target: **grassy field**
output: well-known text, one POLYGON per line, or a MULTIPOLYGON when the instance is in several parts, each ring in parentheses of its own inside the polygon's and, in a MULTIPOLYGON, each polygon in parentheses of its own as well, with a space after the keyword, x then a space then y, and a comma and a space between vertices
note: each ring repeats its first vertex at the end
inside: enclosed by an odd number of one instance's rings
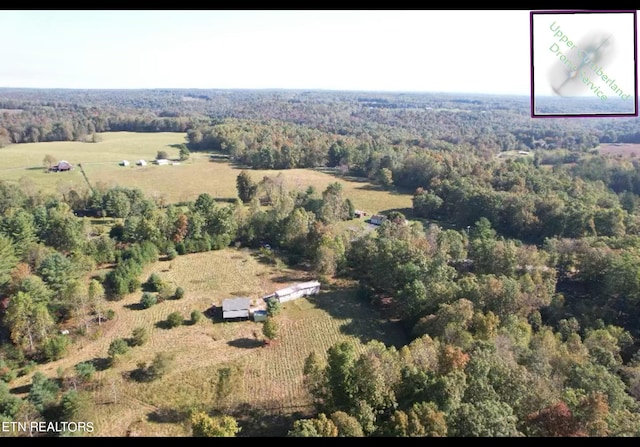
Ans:
POLYGON ((0 150, 3 160, 0 170, 0 180, 20 181, 46 191, 55 192, 67 187, 84 188, 86 184, 79 169, 74 169, 68 172, 52 173, 46 172, 43 162, 45 155, 52 155, 57 161, 64 160, 76 165, 103 167, 117 166, 119 161, 126 159, 132 162, 139 159, 153 160, 159 150, 163 150, 173 157, 178 157, 178 149, 172 146, 185 142, 185 133, 145 133, 113 132, 100 134, 101 141, 97 143, 69 142, 30 143, 11 145, 0 150))
MULTIPOLYGON (((181 256, 171 261, 161 261, 148 266, 141 277, 142 282, 153 272, 158 273, 163 280, 183 287, 187 292, 182 300, 168 300, 143 310, 139 305, 141 292, 134 293, 117 302, 107 303, 117 317, 104 324, 94 336, 78 337, 66 358, 39 367, 49 378, 73 374, 72 368, 79 362, 92 361, 98 365, 105 365, 109 344, 116 338, 129 338, 136 327, 146 327, 151 337, 145 345, 131 348, 114 366, 100 368, 92 395, 93 401, 86 419, 95 425, 93 436, 186 436, 190 434, 183 415, 186 408, 224 409, 236 415, 243 429, 239 436, 260 436, 265 429, 258 422, 308 412, 310 401, 302 382, 303 359, 312 351, 322 354, 337 341, 352 340, 360 351, 368 340, 379 340, 388 345, 400 346, 407 342, 401 331, 395 324, 380 319, 368 304, 358 301, 352 290, 323 291, 320 295, 285 303, 281 314, 276 317, 280 327, 278 341, 264 347, 261 324, 250 321, 223 322, 207 317, 194 325, 189 322, 191 310, 205 311, 215 304, 219 306, 225 297, 247 296, 257 301, 262 296, 295 282, 308 279, 305 273, 263 264, 251 250, 230 248, 224 250, 181 256), (149 363, 157 352, 167 352, 175 357, 167 375, 155 382, 139 383, 127 377, 141 361, 149 363), (218 372, 221 367, 230 367, 237 372, 228 396, 219 396, 216 392, 218 372), (168 330, 162 324, 168 314, 175 311, 182 313, 187 324, 168 330), (262 417, 248 420, 248 409, 262 417)), ((31 376, 23 376, 10 384, 16 389, 26 391, 31 376)), ((285 423, 269 435, 285 435, 288 427, 285 423)))
MULTIPOLYGON (((171 146, 185 142, 185 135, 181 133, 142 133, 114 132, 101 134, 102 141, 97 143, 59 142, 12 145, 1 150, 4 160, 3 167, 0 171, 0 180, 22 181, 50 192, 62 191, 70 187, 84 188, 86 184, 79 170, 57 173, 46 173, 42 167, 45 155, 51 154, 58 160, 66 160, 76 165, 80 162, 92 186, 99 182, 112 186, 118 185, 139 188, 152 197, 164 199, 166 203, 195 199, 201 192, 207 192, 217 198, 237 198, 236 179, 240 169, 223 160, 211 161, 208 154, 195 154, 187 161, 175 166, 134 166, 137 159, 153 160, 159 150, 166 150, 173 159, 178 157, 178 148, 171 146), (132 165, 127 167, 117 165, 123 159, 129 160, 132 165)), ((305 189, 312 184, 320 193, 331 183, 337 181, 342 184, 346 197, 350 197, 355 207, 373 213, 395 209, 406 209, 412 206, 411 195, 386 191, 364 180, 340 177, 322 170, 293 169, 289 170, 249 170, 253 180, 260 181, 265 175, 274 176, 282 173, 289 187, 305 189)))

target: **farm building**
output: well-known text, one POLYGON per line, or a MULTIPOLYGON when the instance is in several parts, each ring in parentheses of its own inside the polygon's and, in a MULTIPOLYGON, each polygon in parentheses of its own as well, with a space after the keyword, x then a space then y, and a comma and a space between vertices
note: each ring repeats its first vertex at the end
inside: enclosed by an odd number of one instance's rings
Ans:
POLYGON ((127 160, 123 160, 118 164, 121 166, 129 166, 130 164, 131 163, 127 160))
POLYGON ((146 166, 147 164, 148 163, 144 160, 138 160, 136 163, 136 165, 141 166, 146 166))
POLYGON ((238 298, 231 298, 223 300, 222 306, 223 314, 223 319, 236 318, 249 318, 250 300, 249 298, 242 297, 238 298))
POLYGON ((310 282, 301 283, 276 291, 273 295, 264 298, 266 299, 274 297, 281 303, 300 298, 302 297, 319 293, 320 287, 320 283, 317 281, 308 281, 310 282))
POLYGON ((381 215, 373 215, 370 219, 370 221, 369 222, 374 225, 381 225, 386 219, 386 217, 381 215))
POLYGON ((167 159, 157 159, 153 161, 155 162, 154 163, 158 165, 169 165, 169 160, 167 159))
POLYGON ((354 214, 356 218, 365 217, 367 216, 367 212, 360 210, 356 210, 355 209, 354 214))
POLYGON ((50 171, 58 172, 69 171, 73 168, 73 165, 67 161, 63 160, 62 160, 50 168, 50 171))

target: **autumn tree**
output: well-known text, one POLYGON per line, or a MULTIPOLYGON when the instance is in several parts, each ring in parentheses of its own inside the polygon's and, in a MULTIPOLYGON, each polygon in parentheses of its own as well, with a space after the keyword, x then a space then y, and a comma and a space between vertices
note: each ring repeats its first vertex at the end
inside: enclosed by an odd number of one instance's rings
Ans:
POLYGON ((204 412, 195 412, 191 415, 190 420, 193 437, 234 437, 240 432, 241 428, 233 417, 229 416, 224 416, 214 417, 210 416, 204 412))
POLYGON ((289 431, 287 436, 292 437, 338 437, 338 428, 334 422, 323 413, 320 413, 317 418, 307 419, 301 419, 294 421, 292 429, 289 431))
POLYGON ((31 295, 20 291, 11 297, 8 307, 4 316, 4 322, 10 330, 10 335, 13 342, 22 347, 27 347, 31 352, 35 351, 39 344, 47 340, 54 323, 45 302, 38 302, 34 301, 31 295))
POLYGON ((258 186, 252 179, 249 173, 243 170, 239 174, 236 179, 236 185, 239 197, 244 204, 249 203, 253 198, 256 195, 258 186))

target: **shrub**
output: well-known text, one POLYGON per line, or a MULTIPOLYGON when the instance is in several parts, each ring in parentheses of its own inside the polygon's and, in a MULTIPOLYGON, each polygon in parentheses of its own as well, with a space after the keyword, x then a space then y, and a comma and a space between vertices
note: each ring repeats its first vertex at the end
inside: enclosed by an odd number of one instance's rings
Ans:
POLYGON ((154 359, 151 364, 146 371, 147 380, 152 381, 161 378, 167 372, 171 365, 173 360, 173 355, 165 352, 160 352, 155 355, 154 359))
POLYGON ((130 346, 142 346, 148 341, 149 337, 148 330, 144 327, 136 327, 132 333, 132 337, 129 342, 130 346))
POLYGON ((43 353, 47 360, 50 361, 58 360, 62 358, 66 355, 70 341, 68 336, 62 335, 58 335, 53 337, 46 341, 43 347, 43 353))
POLYGON ((161 288, 159 289, 157 297, 159 302, 165 301, 165 300, 173 298, 174 294, 174 291, 172 287, 168 284, 163 284, 161 288))
POLYGON ((94 365, 90 362, 87 361, 76 364, 75 370, 77 377, 83 381, 87 381, 91 379, 95 373, 96 369, 94 365))
POLYGON ((149 291, 156 292, 160 290, 163 284, 163 282, 159 275, 156 273, 152 273, 148 278, 145 284, 146 287, 149 291))
POLYGON ((273 298, 267 300, 267 312, 268 316, 272 317, 276 316, 281 312, 282 306, 280 302, 277 299, 273 298))
POLYGON ((202 320, 203 316, 203 314, 201 311, 197 310, 193 310, 191 313, 191 320, 193 324, 195 324, 202 320))
POLYGON ((0 381, 6 382, 8 383, 14 380, 17 376, 17 372, 9 367, 9 366, 4 359, 0 358, 0 381))
POLYGON ((114 358, 118 355, 124 354, 128 351, 129 347, 128 343, 122 338, 118 338, 113 340, 110 345, 108 350, 108 354, 110 358, 114 358))
POLYGON ((173 312, 167 316, 167 322, 170 328, 173 328, 181 325, 184 323, 184 319, 180 312, 173 312))
POLYGON ((148 292, 144 292, 141 299, 140 303, 146 310, 157 303, 157 297, 153 294, 148 292))
POLYGON ((166 254, 168 260, 172 260, 176 258, 178 256, 178 252, 177 251, 174 247, 171 247, 167 249, 166 254))
POLYGON ((108 309, 106 313, 106 316, 107 320, 112 320, 115 316, 115 311, 112 309, 108 309))
POLYGON ((176 299, 180 299, 184 297, 185 292, 183 288, 182 287, 178 287, 175 289, 174 298, 176 299))

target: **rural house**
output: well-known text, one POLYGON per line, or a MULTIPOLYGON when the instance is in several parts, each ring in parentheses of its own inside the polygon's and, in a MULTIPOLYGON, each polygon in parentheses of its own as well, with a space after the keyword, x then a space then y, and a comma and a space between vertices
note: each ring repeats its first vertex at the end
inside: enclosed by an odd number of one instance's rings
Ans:
POLYGON ((370 221, 369 222, 374 225, 381 225, 386 219, 386 217, 381 215, 373 215, 370 219, 370 221))
POLYGON ((147 164, 148 163, 144 160, 138 160, 136 163, 137 165, 142 166, 146 166, 147 164))
POLYGON ((169 160, 167 159, 156 159, 154 162, 155 164, 160 165, 169 165, 169 160))
POLYGON ((120 162, 120 166, 129 166, 130 164, 131 163, 127 160, 123 160, 120 162))
POLYGON ((320 287, 320 283, 316 280, 312 281, 301 283, 276 291, 273 295, 268 296, 263 299, 267 300, 273 298, 277 299, 281 303, 293 300, 301 297, 319 293, 320 287))
POLYGON ((249 318, 250 302, 252 301, 248 298, 244 297, 238 298, 231 298, 223 300, 222 306, 223 314, 223 319, 238 318, 249 318))

